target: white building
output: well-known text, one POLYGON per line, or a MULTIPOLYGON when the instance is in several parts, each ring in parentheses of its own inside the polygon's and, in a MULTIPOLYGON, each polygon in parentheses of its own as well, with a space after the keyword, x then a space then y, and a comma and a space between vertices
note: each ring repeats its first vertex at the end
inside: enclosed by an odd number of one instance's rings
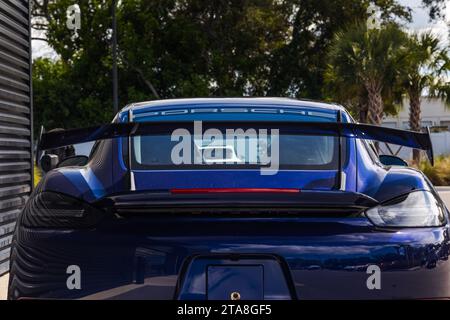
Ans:
MULTIPOLYGON (((450 107, 446 106, 442 100, 433 98, 429 99, 423 96, 421 104, 421 117, 422 127, 430 126, 431 127, 446 127, 450 129, 450 107)), ((402 110, 395 116, 388 116, 383 119, 383 126, 401 129, 409 129, 409 101, 405 99, 402 110)))
MULTIPOLYGON (((422 127, 440 127, 443 129, 447 128, 447 131, 435 132, 430 133, 435 156, 442 155, 450 155, 450 107, 446 106, 442 100, 436 99, 429 99, 423 96, 421 106, 421 119, 422 127)), ((395 116, 385 116, 382 125, 388 127, 402 129, 409 129, 409 101, 405 99, 402 110, 395 116)), ((411 159, 412 153, 410 148, 400 148, 397 146, 391 146, 391 150, 399 156, 405 159, 411 159)), ((386 149, 384 145, 381 145, 381 149, 383 153, 390 154, 389 150, 386 149)))

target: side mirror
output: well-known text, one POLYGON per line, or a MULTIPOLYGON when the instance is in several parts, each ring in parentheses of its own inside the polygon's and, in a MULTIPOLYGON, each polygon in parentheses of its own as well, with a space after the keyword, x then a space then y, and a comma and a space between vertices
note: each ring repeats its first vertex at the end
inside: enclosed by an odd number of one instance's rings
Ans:
POLYGON ((379 158, 380 162, 384 165, 389 166, 408 166, 408 163, 404 160, 399 157, 391 155, 380 155, 379 158))
POLYGON ((74 166, 82 166, 86 165, 88 161, 88 157, 83 155, 75 155, 77 156, 73 156, 66 158, 57 164, 58 169, 59 168, 61 167, 74 166))
POLYGON ((44 171, 46 173, 51 170, 57 167, 59 161, 59 157, 57 155, 51 154, 46 154, 44 155, 43 155, 40 161, 40 166, 43 172, 44 171))

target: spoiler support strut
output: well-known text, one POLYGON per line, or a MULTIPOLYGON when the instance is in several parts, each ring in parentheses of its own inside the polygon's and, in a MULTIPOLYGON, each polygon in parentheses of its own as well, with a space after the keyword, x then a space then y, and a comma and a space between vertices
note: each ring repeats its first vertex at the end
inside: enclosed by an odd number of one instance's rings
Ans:
MULTIPOLYGON (((137 126, 138 125, 134 124, 132 129, 131 130, 130 135, 128 135, 128 166, 130 182, 130 191, 134 191, 136 190, 135 183, 134 174, 132 170, 132 139, 133 133, 137 130, 137 126)), ((132 108, 130 108, 128 113, 129 119, 129 123, 132 124, 133 122, 133 115, 132 108)))
MULTIPOLYGON (((340 130, 339 129, 338 144, 338 163, 337 188, 340 190, 344 191, 345 189, 345 180, 343 177, 344 174, 342 160, 342 138, 340 130)), ((342 123, 342 117, 341 110, 338 110, 337 115, 337 123, 342 123)))

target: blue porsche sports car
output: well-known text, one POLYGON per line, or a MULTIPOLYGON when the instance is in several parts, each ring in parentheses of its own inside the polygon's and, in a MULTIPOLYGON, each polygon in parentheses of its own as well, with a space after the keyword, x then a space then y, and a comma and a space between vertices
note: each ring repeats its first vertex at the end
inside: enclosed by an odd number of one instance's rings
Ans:
POLYGON ((62 160, 48 151, 42 158, 42 166, 48 171, 31 196, 19 219, 13 240, 9 288, 9 299, 43 298, 237 300, 280 299, 349 299, 450 298, 450 276, 448 211, 428 179, 418 170, 408 167, 404 161, 392 156, 379 156, 377 151, 385 142, 424 150, 433 161, 429 132, 420 133, 355 123, 343 107, 332 104, 276 98, 212 98, 152 101, 129 105, 119 112, 112 123, 96 127, 49 132, 40 136, 40 150, 51 150, 89 141, 96 141, 89 157, 75 156, 62 160))

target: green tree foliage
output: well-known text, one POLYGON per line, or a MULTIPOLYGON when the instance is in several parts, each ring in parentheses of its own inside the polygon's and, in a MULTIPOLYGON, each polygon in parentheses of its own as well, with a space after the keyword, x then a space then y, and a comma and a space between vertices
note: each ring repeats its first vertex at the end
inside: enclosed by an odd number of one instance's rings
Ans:
POLYGON ((34 110, 34 120, 37 125, 35 128, 36 133, 41 124, 45 125, 47 129, 62 127, 61 128, 81 127, 98 122, 106 122, 111 120, 112 113, 111 108, 94 93, 86 93, 83 85, 73 72, 71 66, 60 60, 55 62, 44 58, 39 58, 34 61, 33 68, 34 110))
POLYGON ((297 97, 306 97, 317 99, 323 99, 324 77, 326 69, 326 62, 329 48, 335 33, 349 26, 359 23, 365 23, 368 16, 367 9, 370 3, 374 3, 380 8, 382 21, 391 21, 396 18, 405 21, 409 21, 411 17, 409 8, 402 7, 395 1, 373 1, 335 0, 303 0, 299 1, 292 1, 293 7, 291 18, 292 22, 292 37, 282 48, 274 52, 273 64, 271 68, 271 83, 269 89, 269 95, 287 95, 297 97))
POLYGON ((337 33, 329 52, 328 78, 331 83, 336 83, 335 87, 344 98, 352 98, 349 94, 364 100, 358 106, 367 105, 368 122, 379 125, 381 123, 384 111, 384 102, 393 96, 389 89, 395 86, 396 82, 400 75, 402 62, 405 58, 407 52, 406 48, 407 36, 396 24, 390 23, 379 28, 368 30, 365 24, 359 24, 352 26, 345 30, 337 33), (345 92, 347 86, 350 90, 345 92))
POLYGON ((271 52, 283 45, 289 34, 288 16, 289 11, 287 6, 271 0, 226 1, 150 1, 132 0, 123 3, 120 12, 119 35, 121 56, 123 64, 130 74, 135 74, 140 82, 148 87, 150 82, 160 97, 224 96, 263 95, 267 85, 269 60, 271 52))
MULTIPOLYGON (((111 21, 109 10, 104 1, 99 0, 79 1, 82 12, 82 24, 77 36, 66 25, 66 10, 74 1, 62 0, 48 2, 48 6, 42 9, 46 22, 46 37, 49 44, 60 57, 56 62, 46 59, 38 59, 34 61, 33 71, 34 91, 34 115, 36 125, 43 125, 48 129, 59 127, 68 128, 91 125, 110 121, 112 117, 112 102, 110 73, 111 68, 110 47, 108 36, 108 29, 111 21)), ((34 126, 36 131, 38 126, 34 126)))
MULTIPOLYGON (((409 111, 410 115, 409 120, 410 129, 416 131, 421 131, 421 101, 424 90, 428 90, 428 95, 432 97, 435 96, 442 98, 449 103, 450 98, 447 94, 448 85, 445 78, 450 66, 448 54, 446 49, 442 49, 442 46, 438 38, 428 32, 426 33, 410 35, 406 44, 407 48, 407 54, 400 68, 403 71, 400 73, 399 86, 403 88, 409 100, 409 111)), ((413 158, 416 163, 420 163, 420 154, 419 150, 414 150, 413 158)))
MULTIPOLYGON (((356 21, 364 21, 367 17, 367 5, 374 2, 379 6, 385 21, 410 19, 409 9, 398 4, 396 0, 232 0, 219 1, 201 0, 123 0, 118 7, 119 93, 120 105, 148 99, 208 96, 221 96, 264 95, 322 98, 327 54, 334 32, 356 21)), ((37 124, 43 124, 49 129, 56 127, 72 127, 102 123, 112 118, 111 43, 111 0, 76 0, 81 10, 81 28, 76 35, 66 27, 66 11, 68 6, 74 4, 73 0, 34 0, 34 28, 42 30, 48 42, 58 55, 59 61, 40 59, 35 61, 34 71, 35 91, 35 116, 37 124)))

